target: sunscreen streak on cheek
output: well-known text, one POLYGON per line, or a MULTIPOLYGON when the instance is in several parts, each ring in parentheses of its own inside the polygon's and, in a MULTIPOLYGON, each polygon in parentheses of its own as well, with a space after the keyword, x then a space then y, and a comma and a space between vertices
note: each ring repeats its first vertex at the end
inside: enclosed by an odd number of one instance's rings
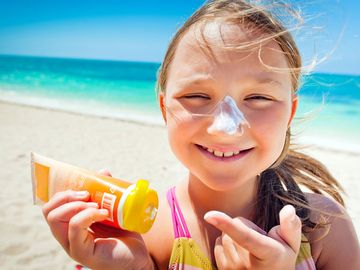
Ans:
POLYGON ((90 194, 90 201, 98 204, 100 208, 107 209, 109 213, 108 217, 103 223, 111 226, 141 233, 147 232, 151 227, 155 219, 158 207, 158 197, 156 191, 150 188, 147 180, 138 180, 135 184, 122 180, 92 172, 33 153, 31 153, 31 166, 34 204, 41 204, 47 202, 55 193, 71 189, 76 191, 87 190, 90 194))

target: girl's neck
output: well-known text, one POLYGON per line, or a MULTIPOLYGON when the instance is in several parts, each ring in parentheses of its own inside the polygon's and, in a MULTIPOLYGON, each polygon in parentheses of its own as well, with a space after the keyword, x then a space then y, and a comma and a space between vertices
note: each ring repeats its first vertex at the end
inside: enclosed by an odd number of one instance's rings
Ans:
POLYGON ((244 181, 244 184, 228 191, 217 191, 210 188, 194 176, 190 174, 187 181, 183 182, 183 185, 180 186, 182 192, 181 196, 186 196, 187 201, 190 202, 191 206, 197 214, 197 215, 202 216, 208 211, 213 210, 221 211, 232 217, 241 216, 251 220, 253 216, 256 199, 258 182, 256 177, 247 181, 244 181))

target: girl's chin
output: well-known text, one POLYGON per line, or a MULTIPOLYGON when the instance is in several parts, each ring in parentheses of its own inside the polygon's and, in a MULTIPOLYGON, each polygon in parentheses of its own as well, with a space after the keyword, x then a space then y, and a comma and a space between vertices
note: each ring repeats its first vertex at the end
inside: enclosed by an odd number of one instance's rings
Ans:
MULTIPOLYGON (((243 190, 247 190, 249 187, 249 181, 251 181, 250 178, 241 178, 237 177, 237 179, 233 178, 227 178, 219 176, 219 177, 214 178, 210 177, 205 177, 201 179, 207 179, 205 180, 200 180, 203 184, 205 186, 213 191, 222 192, 227 192, 236 190, 240 189, 243 190), (243 180, 245 179, 249 179, 250 180, 245 181, 243 180)), ((256 176, 251 179, 256 180, 256 176)))
POLYGON ((213 191, 217 192, 221 192, 223 193, 228 192, 232 192, 240 188, 240 187, 236 185, 232 185, 230 184, 228 185, 207 185, 208 188, 213 191))

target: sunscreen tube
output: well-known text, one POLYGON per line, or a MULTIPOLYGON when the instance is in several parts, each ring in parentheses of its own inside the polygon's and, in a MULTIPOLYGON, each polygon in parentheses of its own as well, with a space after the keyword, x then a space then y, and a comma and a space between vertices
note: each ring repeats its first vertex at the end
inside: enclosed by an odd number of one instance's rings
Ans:
POLYGON ((149 182, 145 180, 139 180, 134 184, 126 181, 103 175, 80 168, 33 153, 31 153, 31 164, 33 195, 34 204, 42 204, 46 202, 57 192, 64 191, 69 189, 77 191, 85 190, 90 193, 90 201, 95 202, 99 205, 99 208, 103 208, 109 210, 109 217, 101 223, 119 228, 140 233, 145 233, 150 229, 155 219, 158 207, 158 197, 156 191, 149 187, 149 182))

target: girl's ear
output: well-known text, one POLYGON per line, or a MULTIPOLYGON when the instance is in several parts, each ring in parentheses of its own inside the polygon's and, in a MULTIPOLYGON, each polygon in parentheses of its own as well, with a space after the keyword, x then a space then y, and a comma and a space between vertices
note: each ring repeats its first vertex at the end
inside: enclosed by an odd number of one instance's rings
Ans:
POLYGON ((296 112, 298 104, 298 96, 295 96, 292 101, 292 105, 290 118, 288 122, 288 126, 290 126, 291 123, 296 112))
POLYGON ((167 123, 166 116, 166 109, 164 103, 164 99, 165 97, 163 93, 160 93, 159 96, 159 103, 163 118, 165 122, 166 123, 167 123))

